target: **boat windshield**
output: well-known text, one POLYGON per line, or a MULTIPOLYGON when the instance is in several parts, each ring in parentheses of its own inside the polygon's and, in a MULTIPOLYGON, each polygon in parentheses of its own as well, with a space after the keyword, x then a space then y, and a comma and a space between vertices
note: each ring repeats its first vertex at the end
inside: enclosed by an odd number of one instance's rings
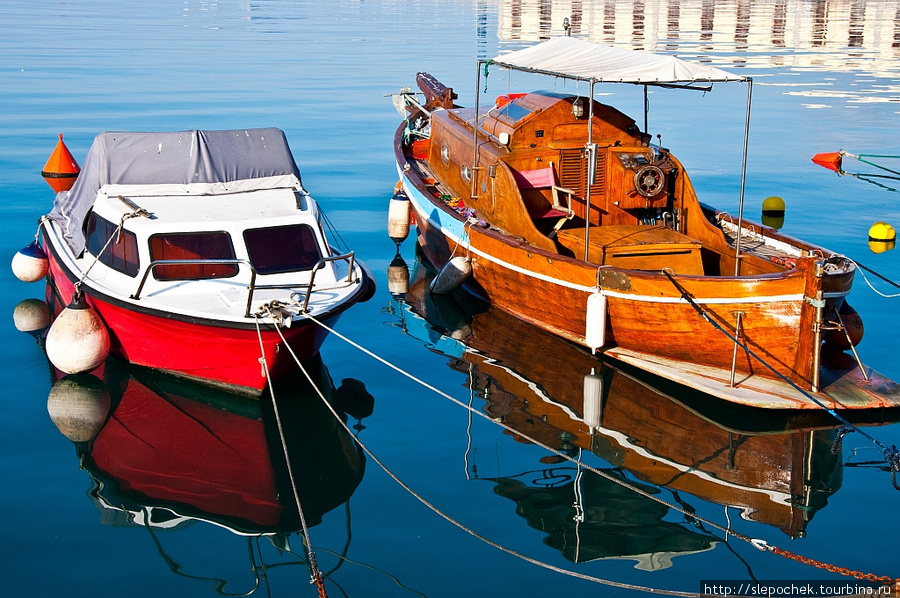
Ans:
POLYGON ((153 271, 157 280, 188 280, 222 278, 228 278, 237 275, 239 268, 237 264, 224 264, 204 262, 203 260, 235 259, 235 254, 230 235, 226 232, 203 232, 199 233, 176 233, 158 234, 150 236, 150 253, 152 261, 163 260, 193 260, 198 263, 182 264, 169 264, 157 266, 153 271))
POLYGON ((99 261, 109 267, 132 277, 136 276, 139 270, 139 261, 136 237, 132 232, 125 230, 118 231, 118 226, 92 212, 88 219, 86 231, 86 247, 88 252, 95 256, 99 256, 99 261), (112 236, 117 238, 111 241, 112 236))
POLYGON ((276 227, 251 229, 244 230, 244 238, 251 262, 259 274, 271 274, 307 270, 311 269, 322 257, 315 233, 311 226, 303 224, 276 227))

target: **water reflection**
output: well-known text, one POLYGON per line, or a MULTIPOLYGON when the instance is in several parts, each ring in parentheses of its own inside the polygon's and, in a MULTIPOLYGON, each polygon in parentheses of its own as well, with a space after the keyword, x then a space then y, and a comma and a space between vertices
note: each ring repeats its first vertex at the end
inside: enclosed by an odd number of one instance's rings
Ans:
POLYGON ((900 1, 866 2, 862 0, 824 0, 816 2, 796 0, 667 0, 656 2, 628 0, 603 0, 595 3, 576 0, 501 0, 499 5, 498 38, 513 50, 528 43, 566 34, 564 20, 568 20, 570 34, 597 42, 651 52, 675 53, 682 58, 713 63, 726 68, 740 68, 788 70, 801 77, 804 72, 856 73, 874 77, 879 81, 818 81, 814 88, 808 89, 810 82, 780 83, 799 88, 790 93, 816 99, 841 99, 848 103, 871 102, 896 102, 900 88, 893 81, 884 85, 884 79, 897 79, 900 54, 900 1))
MULTIPOLYGON (((295 498, 295 489, 308 527, 320 524, 324 515, 348 501, 363 478, 366 463, 362 452, 302 373, 278 383, 274 400, 266 393, 258 402, 110 359, 96 375, 65 376, 53 385, 47 407, 56 426, 74 443, 80 467, 88 473, 93 485, 88 493, 106 526, 136 526, 145 528, 173 573, 183 575, 184 562, 168 554, 161 530, 181 530, 198 523, 210 524, 248 538, 249 555, 258 587, 261 552, 249 542, 268 538, 281 557, 294 556, 290 564, 305 565, 300 515, 295 498)), ((303 364, 316 386, 346 419, 348 412, 359 419, 372 412, 373 400, 361 382, 346 378, 336 389, 320 356, 303 364)), ((228 583, 211 576, 218 592, 228 583)))
MULTIPOLYGON (((619 478, 690 513, 701 507, 698 499, 737 510, 742 518, 778 528, 791 537, 803 537, 814 516, 841 487, 843 469, 837 433, 827 415, 802 413, 759 414, 759 410, 726 404, 620 364, 602 362, 588 352, 482 304, 464 294, 437 296, 426 292, 433 271, 417 261, 407 294, 397 296, 405 331, 448 357, 448 366, 469 376, 468 386, 483 402, 482 411, 515 432, 506 431, 518 442, 531 443, 531 439, 575 458, 578 465, 554 455, 543 458, 541 467, 513 476, 490 478, 497 494, 515 502, 517 512, 533 527, 547 533, 544 541, 577 563, 599 558, 626 558, 636 561, 636 567, 651 570, 670 566, 672 556, 713 549, 718 539, 687 515, 678 523, 666 505, 614 483, 619 478), (590 454, 604 459, 603 477, 580 468, 582 456, 596 463, 590 454)), ((478 477, 476 468, 468 467, 472 477, 478 477)))

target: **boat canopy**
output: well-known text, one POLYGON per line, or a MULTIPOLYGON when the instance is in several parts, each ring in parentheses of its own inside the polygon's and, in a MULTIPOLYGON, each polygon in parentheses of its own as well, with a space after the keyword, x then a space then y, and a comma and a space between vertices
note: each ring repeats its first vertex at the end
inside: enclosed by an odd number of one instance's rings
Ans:
POLYGON ((612 47, 572 37, 559 37, 524 49, 497 56, 490 62, 504 67, 578 80, 653 85, 684 85, 697 82, 707 83, 733 81, 744 81, 748 79, 705 64, 688 62, 672 56, 612 47))
POLYGON ((49 217, 63 225, 67 242, 75 255, 80 255, 85 245, 82 224, 102 188, 109 195, 213 195, 217 193, 277 188, 300 184, 300 174, 283 132, 276 128, 234 130, 166 132, 106 132, 96 137, 87 155, 82 169, 71 190, 58 193, 49 217))

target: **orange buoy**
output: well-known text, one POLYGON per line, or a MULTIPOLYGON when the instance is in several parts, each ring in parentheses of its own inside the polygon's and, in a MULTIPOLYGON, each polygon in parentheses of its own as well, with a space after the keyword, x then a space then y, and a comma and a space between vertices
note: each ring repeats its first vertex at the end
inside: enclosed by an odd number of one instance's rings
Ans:
POLYGON ((55 148, 41 173, 44 178, 47 182, 57 193, 70 190, 80 171, 78 164, 66 146, 63 141, 63 134, 60 133, 58 142, 55 148))
POLYGON ((843 152, 839 151, 840 152, 817 153, 812 159, 813 162, 835 172, 841 169, 841 163, 843 152))

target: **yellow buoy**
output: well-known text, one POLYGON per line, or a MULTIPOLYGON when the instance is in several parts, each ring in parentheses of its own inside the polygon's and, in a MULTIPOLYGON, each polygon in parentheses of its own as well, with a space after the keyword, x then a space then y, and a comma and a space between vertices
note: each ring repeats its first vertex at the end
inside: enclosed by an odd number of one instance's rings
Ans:
POLYGON ((868 231, 868 240, 875 242, 891 242, 896 240, 896 231, 890 224, 880 221, 873 224, 868 231))
POLYGON ((73 442, 87 442, 94 439, 102 428, 108 416, 111 403, 109 392, 105 384, 93 375, 84 374, 64 377, 55 383, 49 392, 47 407, 50 418, 62 434, 73 442))
POLYGON ((763 200, 762 207, 762 211, 763 215, 776 216, 783 216, 785 211, 785 203, 782 197, 770 196, 763 200))
POLYGON ((892 250, 895 246, 895 241, 868 241, 868 245, 871 251, 877 254, 882 253, 886 251, 892 250))
POLYGON ((65 373, 72 374, 88 372, 99 366, 108 356, 110 344, 109 335, 104 324, 97 313, 89 307, 80 294, 76 293, 72 301, 53 322, 47 335, 45 349, 48 358, 54 366, 65 373))

